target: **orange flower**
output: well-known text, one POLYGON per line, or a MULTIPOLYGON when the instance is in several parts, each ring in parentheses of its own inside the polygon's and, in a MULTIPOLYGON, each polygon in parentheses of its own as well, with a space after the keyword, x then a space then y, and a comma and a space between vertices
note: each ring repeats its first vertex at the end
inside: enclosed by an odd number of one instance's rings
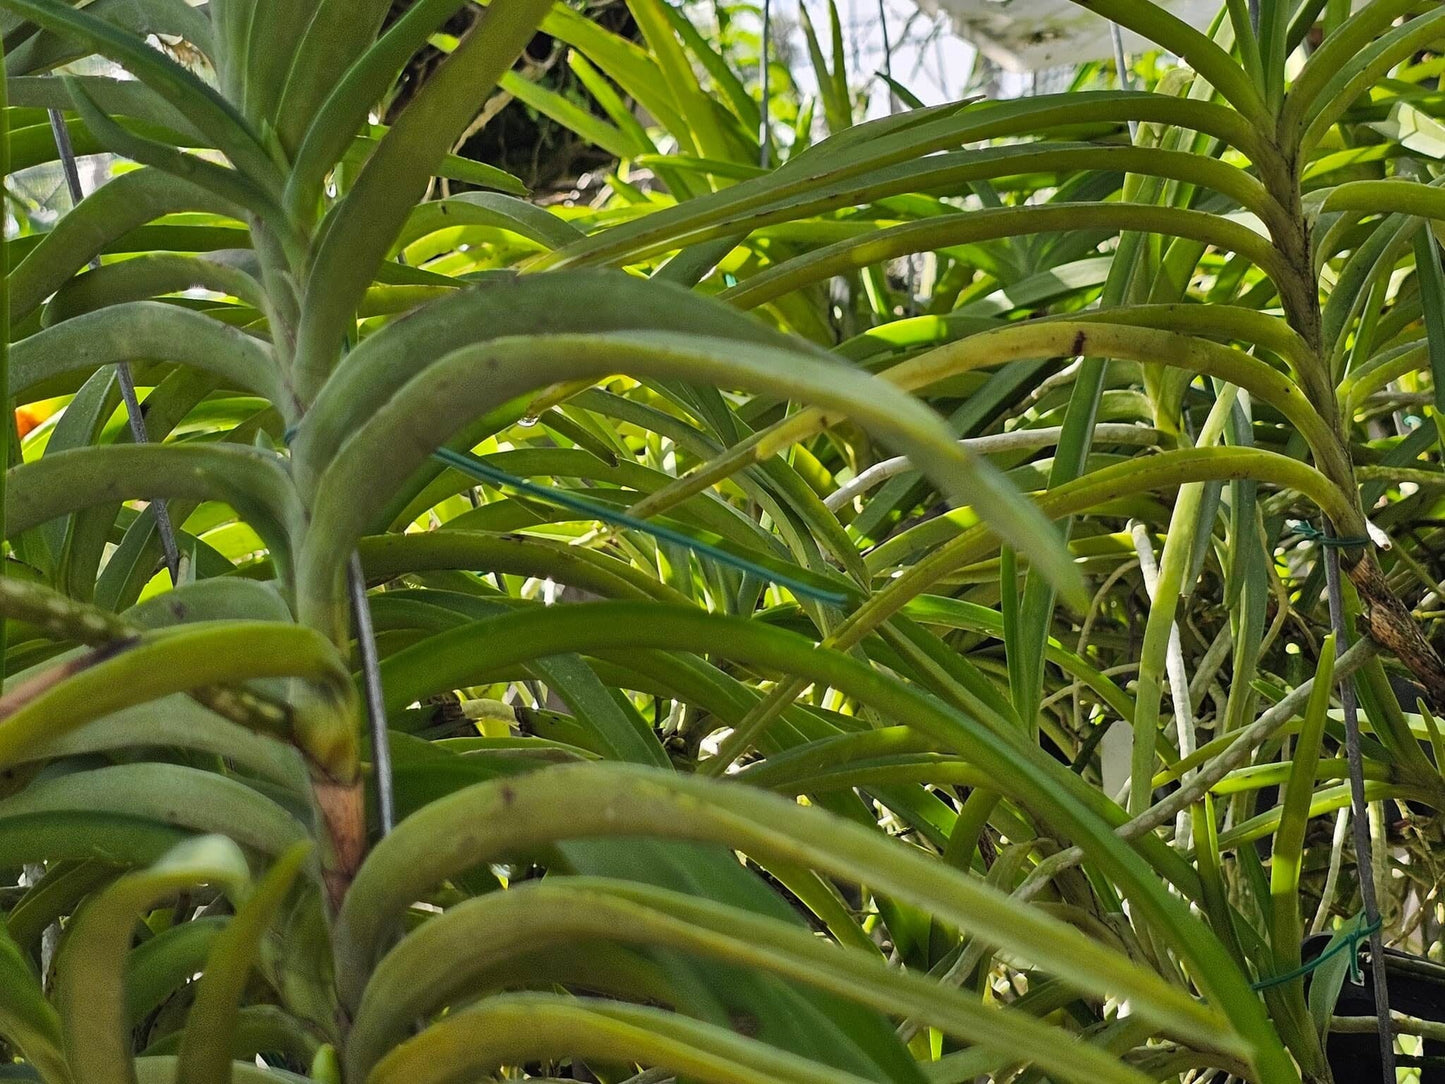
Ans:
POLYGON ((57 405, 54 400, 44 400, 35 403, 29 404, 16 410, 16 423, 18 435, 22 438, 56 413, 57 405))

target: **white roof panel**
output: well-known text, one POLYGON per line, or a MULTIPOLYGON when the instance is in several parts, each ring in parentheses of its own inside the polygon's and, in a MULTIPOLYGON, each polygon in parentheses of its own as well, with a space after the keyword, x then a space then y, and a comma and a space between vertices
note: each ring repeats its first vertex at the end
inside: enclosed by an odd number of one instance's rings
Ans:
MULTIPOLYGON (((1110 57, 1113 51, 1107 20, 1069 0, 917 0, 925 10, 946 12, 952 19, 960 36, 976 45, 983 54, 1006 69, 1017 72, 1036 71, 1110 57)), ((1205 30, 1223 5, 1221 0, 1154 0, 1159 5, 1200 30, 1205 30)), ((1125 30, 1124 43, 1126 53, 1149 47, 1143 40, 1125 30)))

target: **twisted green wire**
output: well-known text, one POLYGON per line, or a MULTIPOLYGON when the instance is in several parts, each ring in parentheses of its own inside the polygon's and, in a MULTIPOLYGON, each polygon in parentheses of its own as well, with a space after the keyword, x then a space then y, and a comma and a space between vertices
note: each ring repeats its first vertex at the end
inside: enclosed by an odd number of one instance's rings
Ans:
POLYGON ((1329 959, 1346 950, 1350 951, 1350 977, 1357 983, 1361 981, 1361 973, 1358 958, 1358 946, 1382 928, 1382 921, 1378 920, 1367 926, 1361 926, 1363 915, 1357 921, 1355 929, 1346 933, 1342 939, 1327 948, 1316 958, 1286 973, 1262 979, 1251 984, 1251 988, 1258 991, 1284 984, 1309 974, 1329 959))
POLYGON ((479 480, 501 485, 606 523, 640 531, 667 542, 682 546, 706 558, 785 588, 797 596, 837 605, 847 602, 846 594, 826 590, 770 569, 673 529, 637 518, 626 513, 610 509, 565 490, 546 488, 496 468, 476 456, 441 447, 433 454, 436 459, 479 480))

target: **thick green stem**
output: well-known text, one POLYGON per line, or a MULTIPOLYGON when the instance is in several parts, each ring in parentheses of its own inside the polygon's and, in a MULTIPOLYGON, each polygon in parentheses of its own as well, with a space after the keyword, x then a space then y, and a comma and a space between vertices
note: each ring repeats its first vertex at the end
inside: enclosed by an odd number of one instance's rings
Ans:
MULTIPOLYGON (((1285 160, 1289 177, 1287 188, 1276 182, 1270 185, 1273 197, 1291 213, 1292 229, 1274 238, 1290 270, 1275 280, 1291 324, 1312 353, 1299 367, 1300 384, 1332 436, 1312 446, 1320 469, 1351 502, 1343 515, 1329 514, 1339 536, 1362 538, 1369 534, 1344 427, 1346 422, 1330 372, 1329 354, 1323 339, 1319 291, 1313 270, 1312 235, 1303 210, 1299 160, 1285 160)), ((1367 635, 1402 661, 1426 689, 1435 708, 1445 710, 1445 663, 1389 584, 1368 545, 1344 550, 1341 563, 1359 593, 1367 635)), ((1345 193, 1335 197, 1342 209, 1358 208, 1365 201, 1386 200, 1392 206, 1400 205, 1430 215, 1445 210, 1437 190, 1406 182, 1381 182, 1358 186, 1343 186, 1345 193)))

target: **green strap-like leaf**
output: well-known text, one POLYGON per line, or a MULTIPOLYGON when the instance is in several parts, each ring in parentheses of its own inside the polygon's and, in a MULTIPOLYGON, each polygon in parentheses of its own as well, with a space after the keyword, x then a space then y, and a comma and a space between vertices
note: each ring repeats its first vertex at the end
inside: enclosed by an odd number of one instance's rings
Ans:
MULTIPOLYGON (((287 623, 257 622, 219 622, 190 625, 145 634, 131 641, 119 641, 61 663, 43 677, 57 682, 0 718, 0 764, 13 764, 32 757, 38 747, 96 718, 173 693, 267 677, 297 677, 316 682, 340 685, 345 676, 332 646, 314 630, 287 623)), ((266 720, 278 736, 289 737, 289 719, 278 709, 275 718, 266 720)))
POLYGON ((22 952, 0 921, 0 1035, 11 1044, 36 1068, 45 1084, 69 1084, 72 1078, 64 1052, 60 1017, 44 996, 39 980, 22 952))
MULTIPOLYGON (((195 141, 193 146, 203 146, 209 141, 192 127, 187 119, 147 86, 137 80, 85 75, 72 75, 67 77, 83 85, 88 96, 111 116, 124 117, 141 124, 150 124, 195 141)), ((50 76, 11 76, 7 83, 12 106, 49 110, 70 110, 73 98, 66 81, 50 76)), ((52 134, 49 147, 44 147, 42 133, 49 130, 48 117, 43 124, 38 121, 20 130, 28 134, 33 131, 37 146, 33 154, 49 153, 43 160, 56 160, 59 153, 52 134)), ((89 135, 87 130, 77 121, 67 121, 73 142, 89 135)), ((12 130, 12 139, 20 133, 12 130)))
POLYGON ((153 861, 186 836, 180 829, 139 817, 83 811, 47 812, 0 817, 0 856, 11 867, 50 861, 74 860, 96 860, 122 865, 143 865, 153 861))
POLYGON ((429 451, 467 421, 520 394, 579 377, 599 378, 623 370, 646 376, 677 378, 717 386, 745 386, 786 398, 801 398, 854 420, 909 457, 953 500, 970 503, 1068 596, 1080 598, 1082 579, 1048 524, 990 467, 957 445, 945 424, 922 404, 867 375, 807 354, 692 336, 637 334, 527 337, 456 351, 413 380, 347 442, 319 483, 298 590, 299 605, 329 607, 342 554, 349 551, 377 510, 356 499, 365 490, 382 496, 403 482, 429 451), (489 374, 484 385, 475 380, 478 371, 489 374))
POLYGON ((1081 988, 1128 990, 1137 1013, 1209 1043, 1229 1042, 1230 1027, 1219 1016, 1108 949, 970 877, 890 843, 875 832, 753 789, 639 769, 598 764, 547 769, 523 778, 469 787, 412 815, 366 859, 338 919, 338 981, 345 999, 355 1005, 380 935, 421 887, 494 856, 517 853, 561 839, 636 834, 723 842, 767 860, 783 860, 868 885, 923 907, 990 942, 1024 955, 1081 988), (592 797, 587 810, 557 807, 555 787, 587 786, 592 797), (410 840, 423 833, 428 840, 447 839, 447 845, 419 856, 410 840), (465 826, 488 823, 486 838, 465 826))
POLYGON ((453 569, 489 569, 503 574, 547 578, 603 596, 622 599, 656 598, 683 604, 689 599, 626 562, 598 551, 525 535, 502 536, 480 531, 448 530, 434 532, 369 536, 361 540, 358 547, 369 582, 390 580, 406 573, 453 569))
POLYGON ((212 835, 181 843, 150 868, 124 877, 94 899, 71 924, 57 965, 57 995, 67 1048, 77 1078, 91 1084, 134 1084, 136 1079, 131 1051, 129 1019, 126 1010, 123 961, 131 946, 135 925, 147 909, 174 893, 199 885, 216 885, 234 896, 245 892, 250 876, 245 858, 237 846, 225 837, 212 835))
MULTIPOLYGON (((461 6, 464 0, 422 0, 411 5, 350 67, 332 87, 315 82, 315 74, 299 67, 281 102, 282 132, 294 131, 301 122, 306 124, 287 183, 285 206, 297 219, 314 214, 326 176, 345 153, 356 133, 364 127, 370 109, 385 96, 403 68, 432 31, 461 6), (300 99, 321 87, 327 93, 311 120, 300 99)), ((330 3, 327 11, 341 11, 342 4, 330 3)))
POLYGON ((414 210, 398 240, 397 247, 404 248, 416 240, 436 231, 453 227, 486 226, 516 233, 549 249, 563 246, 584 236, 581 231, 557 216, 522 199, 495 192, 466 192, 444 199, 424 202, 414 210))
POLYGON ((177 498, 227 501, 264 537, 273 558, 286 563, 303 518, 290 482, 274 453, 235 445, 211 446, 192 444, 183 446, 110 446, 75 449, 10 468, 6 498, 7 531, 13 536, 61 514, 122 499, 177 498))
POLYGON ((667 330, 731 338, 810 352, 821 359, 826 353, 684 288, 644 281, 616 272, 589 271, 489 282, 429 306, 367 338, 348 354, 345 364, 329 379, 293 441, 294 467, 301 492, 307 492, 340 445, 362 421, 374 414, 406 383, 443 355, 463 347, 510 335, 625 330, 667 330))
POLYGON ((232 1045, 245 985, 254 966, 261 941, 313 847, 305 840, 282 852, 214 943, 199 982, 180 1045, 177 1076, 192 1084, 229 1084, 231 1077, 232 1045))
POLYGON ((226 100, 190 71, 147 44, 143 38, 125 32, 82 9, 73 8, 54 0, 0 0, 0 5, 30 19, 49 30, 79 38, 95 51, 122 65, 158 93, 209 137, 253 182, 278 195, 280 190, 280 172, 244 120, 226 100))
POLYGON ((222 251, 195 256, 164 252, 147 253, 96 268, 70 280, 47 304, 42 322, 47 326, 105 307, 139 301, 198 288, 230 296, 260 312, 266 311, 269 301, 256 277, 259 271, 249 250, 222 251))
MULTIPOLYGON (((174 362, 194 366, 222 378, 228 387, 253 393, 286 410, 286 398, 270 351, 263 342, 208 316, 159 301, 132 301, 68 319, 12 346, 12 390, 18 395, 65 372, 94 370, 109 364, 126 361, 174 362)), ((119 268, 138 261, 125 261, 119 268)))
POLYGON ((1274 972, 1283 973, 1300 966, 1303 925, 1300 912, 1299 883, 1310 804, 1313 795, 1316 772, 1320 759, 1329 703, 1334 690, 1332 680, 1335 661, 1335 642, 1332 634, 1322 644, 1313 688, 1292 754, 1288 780, 1280 800, 1280 825, 1274 839, 1271 864, 1271 945, 1274 956, 1274 972))
POLYGON ((1269 239, 1241 224, 1205 212, 1145 204, 1103 203, 1061 203, 990 209, 939 216, 897 226, 837 243, 772 266, 720 295, 741 307, 754 307, 832 275, 858 269, 884 259, 963 244, 1055 230, 1135 230, 1194 239, 1240 253, 1264 271, 1276 284, 1291 281, 1292 271, 1269 239))
POLYGON ((15 848, 30 845, 26 837, 50 840, 51 856, 114 858, 127 853, 126 849, 108 851, 108 821, 120 821, 115 830, 130 853, 142 854, 159 839, 171 838, 163 826, 182 828, 191 833, 224 833, 248 850, 277 855, 307 834, 293 815, 245 783, 212 772, 166 763, 133 763, 81 771, 31 784, 23 793, 0 801, 0 839, 15 828, 15 848), (76 827, 88 828, 92 836, 59 843, 54 842, 53 832, 76 827), (86 820, 89 814, 104 815, 97 826, 86 820))
POLYGON ((66 79, 76 111, 94 136, 106 149, 136 162, 158 168, 189 181, 225 200, 249 211, 273 230, 282 239, 293 259, 301 258, 303 243, 298 234, 291 227, 275 196, 241 171, 213 163, 166 143, 130 132, 105 114, 88 96, 83 83, 66 79))
POLYGON ((10 274, 12 316, 16 321, 23 320, 117 239, 160 216, 183 211, 202 211, 239 217, 240 210, 191 183, 150 168, 122 174, 96 190, 62 218, 18 264, 10 274))
POLYGON ((370 1075, 371 1084, 437 1084, 486 1076, 503 1065, 568 1056, 605 1061, 654 1065, 674 1070, 690 1079, 713 1084, 867 1084, 865 1078, 788 1054, 715 1025, 700 1023, 671 1013, 612 1002, 535 994, 493 999, 453 1015, 393 1051, 370 1075))
MULTIPOLYGON (((904 113, 854 127, 817 145, 772 173, 596 233, 565 250, 536 258, 529 267, 535 270, 620 263, 671 250, 683 237, 728 236, 760 208, 807 204, 822 184, 845 186, 851 179, 975 142, 1033 133, 1043 117, 1050 127, 1150 120, 1213 133, 1254 161, 1259 153, 1259 135, 1234 112, 1223 106, 1154 94, 1101 92, 1084 95, 1056 95, 961 107, 957 104, 918 114, 904 113)), ((1027 152, 1020 148, 987 148, 969 153, 988 156, 1027 152)))
MULTIPOLYGON (((631 158, 642 150, 620 130, 558 93, 514 71, 507 71, 499 80, 500 88, 543 115, 552 119, 582 137, 584 141, 619 159, 631 158)), ((580 240, 580 235, 569 240, 580 240)))
POLYGON ((203 969, 211 946, 229 920, 222 916, 206 916, 179 923, 164 930, 135 947, 127 956, 125 971, 128 1019, 136 1026, 203 969))
MULTIPOLYGON (((272 120, 286 147, 296 146, 307 128, 322 119, 321 104, 331 99, 340 85, 353 97, 353 105, 368 111, 382 96, 364 94, 346 78, 374 46, 389 8, 385 0, 314 0, 306 4, 292 4, 282 0, 272 0, 273 11, 264 11, 253 27, 246 57, 248 101, 257 114, 272 120), (297 23, 305 23, 300 35, 293 30, 297 23), (301 12, 286 10, 299 7, 301 12)), ((445 18, 434 4, 422 4, 429 9, 421 18, 435 30, 445 18)), ((423 43, 414 37, 420 24, 414 22, 403 34, 414 52, 423 43)), ((485 96, 480 90, 471 102, 477 107, 485 96)))
MULTIPOLYGON (((211 54, 211 24, 204 11, 182 0, 93 0, 85 7, 88 13, 121 29, 143 37, 154 34, 181 38, 207 56, 211 54)), ((44 30, 26 40, 7 57, 7 68, 17 74, 53 71, 87 55, 91 50, 72 35, 44 30)))
POLYGON ((304 768, 294 749, 224 719, 184 696, 168 696, 125 708, 76 728, 58 732, 34 745, 15 751, 16 758, 38 761, 118 751, 159 748, 188 749, 221 757, 299 795, 305 795, 306 777, 304 768))
POLYGON ((442 156, 449 151, 456 136, 475 115, 476 103, 483 99, 526 44, 552 0, 494 0, 455 52, 427 81, 393 125, 334 214, 312 260, 296 350, 298 395, 307 405, 313 400, 350 334, 355 310, 442 156))
POLYGON ((878 954, 831 947, 805 929, 702 898, 625 881, 590 878, 550 879, 546 882, 466 902, 418 929, 384 959, 370 983, 352 1032, 347 1061, 352 1071, 364 1073, 392 1046, 406 1036, 414 1019, 432 1016, 455 999, 487 990, 516 959, 546 943, 599 940, 667 947, 722 959, 742 967, 777 972, 892 1014, 914 1016, 958 1038, 1016 1055, 1027 1050, 1028 1058, 1064 1080, 1142 1082, 1140 1077, 1108 1054, 1022 1013, 991 1010, 972 997, 887 966, 878 954))

